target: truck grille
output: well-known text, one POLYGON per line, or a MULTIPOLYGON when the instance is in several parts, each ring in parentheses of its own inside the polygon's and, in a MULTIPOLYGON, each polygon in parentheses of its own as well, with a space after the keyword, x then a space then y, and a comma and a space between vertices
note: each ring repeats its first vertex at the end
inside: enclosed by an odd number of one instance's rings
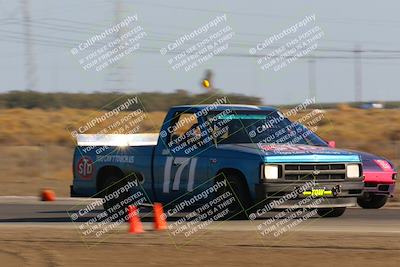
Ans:
POLYGON ((346 164, 341 163, 327 164, 310 164, 284 164, 282 167, 283 172, 282 174, 284 179, 289 180, 338 180, 346 178, 346 164))

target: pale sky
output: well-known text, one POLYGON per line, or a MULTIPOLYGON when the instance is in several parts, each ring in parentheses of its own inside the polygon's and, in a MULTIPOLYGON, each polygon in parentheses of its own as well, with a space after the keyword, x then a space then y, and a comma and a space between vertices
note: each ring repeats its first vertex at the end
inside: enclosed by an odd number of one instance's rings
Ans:
MULTIPOLYGON (((361 52, 363 101, 379 100, 377 101, 400 100, 399 82, 400 60, 400 19, 398 15, 400 5, 399 1, 304 1, 235 1, 231 0, 221 1, 212 0, 194 1, 172 0, 120 1, 119 13, 115 11, 118 1, 92 0, 81 1, 77 0, 28 0, 31 19, 29 23, 32 34, 29 61, 27 55, 23 1, 12 1, 0 0, 0 54, 1 92, 12 90, 24 90, 27 86, 26 74, 28 61, 31 65, 36 79, 34 90, 50 92, 85 92, 114 90, 128 92, 156 91, 169 92, 179 89, 185 89, 192 93, 204 92, 199 83, 206 69, 211 69, 215 72, 214 86, 227 93, 240 93, 261 97, 266 104, 290 104, 302 102, 309 96, 308 58, 300 59, 278 72, 261 70, 254 57, 249 57, 249 49, 269 37, 293 25, 308 16, 315 14, 314 26, 319 26, 325 35, 317 41, 319 50, 311 52, 316 58, 316 94, 318 102, 354 101, 354 55, 352 51, 357 45, 367 52, 361 52), (135 14, 139 16, 136 25, 140 25, 147 34, 140 42, 141 48, 125 57, 118 66, 122 69, 117 77, 123 77, 123 82, 114 82, 115 77, 111 68, 98 72, 92 70, 86 71, 79 65, 77 58, 72 55, 70 50, 94 35, 102 32, 124 18, 135 14), (188 33, 223 14, 227 16, 226 25, 230 26, 235 34, 224 52, 231 56, 216 56, 191 71, 173 70, 167 61, 169 57, 160 55, 159 50, 183 34, 188 33)), ((201 41, 205 35, 194 40, 201 41)))

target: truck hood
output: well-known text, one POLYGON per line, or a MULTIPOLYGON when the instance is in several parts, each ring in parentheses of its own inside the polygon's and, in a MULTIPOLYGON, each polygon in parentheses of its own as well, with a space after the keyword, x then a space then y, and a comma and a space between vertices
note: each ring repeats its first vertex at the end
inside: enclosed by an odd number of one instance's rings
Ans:
POLYGON ((263 158, 264 162, 271 163, 300 162, 360 162, 360 156, 356 153, 349 151, 328 147, 304 145, 296 144, 292 145, 284 144, 250 144, 227 144, 219 145, 218 148, 221 149, 234 151, 238 151, 246 153, 258 154, 263 158))

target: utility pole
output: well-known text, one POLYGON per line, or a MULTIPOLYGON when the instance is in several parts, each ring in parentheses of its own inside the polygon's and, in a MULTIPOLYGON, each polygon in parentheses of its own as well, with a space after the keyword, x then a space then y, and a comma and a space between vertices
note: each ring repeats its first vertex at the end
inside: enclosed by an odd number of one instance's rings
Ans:
POLYGON ((36 68, 34 60, 34 56, 32 39, 31 18, 31 13, 30 0, 21 0, 21 4, 24 26, 25 47, 26 73, 25 71, 26 90, 34 90, 36 86, 36 68))
POLYGON ((355 89, 355 101, 358 102, 362 102, 363 97, 362 92, 362 70, 361 53, 362 51, 360 46, 358 45, 356 45, 354 51, 354 75, 355 75, 354 79, 355 85, 354 83, 355 89))
MULTIPOLYGON (((116 62, 110 66, 109 74, 109 78, 107 80, 111 83, 112 91, 116 89, 121 92, 128 92, 129 88, 128 88, 130 83, 133 79, 132 78, 132 71, 128 64, 126 56, 124 56, 116 62)), ((124 19, 123 16, 125 8, 123 5, 122 0, 116 0, 114 3, 114 16, 113 20, 114 25, 120 23, 124 19)), ((125 27, 121 27, 117 33, 115 33, 114 37, 115 39, 120 38, 123 34, 127 32, 127 30, 125 27)), ((117 53, 124 52, 122 50, 117 53)))
POLYGON ((315 59, 311 57, 308 61, 308 74, 309 92, 309 97, 310 99, 314 97, 316 98, 316 68, 315 63, 316 65, 315 59))

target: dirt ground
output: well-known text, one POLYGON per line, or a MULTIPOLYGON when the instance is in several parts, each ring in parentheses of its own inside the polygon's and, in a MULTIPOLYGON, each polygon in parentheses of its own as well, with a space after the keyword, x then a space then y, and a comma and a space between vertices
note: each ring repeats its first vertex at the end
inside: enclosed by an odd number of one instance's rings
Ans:
POLYGON ((296 232, 283 239, 265 240, 261 242, 252 232, 214 231, 209 231, 196 241, 177 249, 166 232, 148 232, 138 235, 133 235, 120 230, 104 242, 91 244, 89 248, 82 241, 78 232, 74 229, 47 227, 24 227, 12 225, 0 225, 0 258, 1 266, 9 267, 18 266, 158 266, 298 266, 380 266, 384 263, 385 267, 398 266, 400 259, 400 235, 388 234, 321 233, 296 232))

